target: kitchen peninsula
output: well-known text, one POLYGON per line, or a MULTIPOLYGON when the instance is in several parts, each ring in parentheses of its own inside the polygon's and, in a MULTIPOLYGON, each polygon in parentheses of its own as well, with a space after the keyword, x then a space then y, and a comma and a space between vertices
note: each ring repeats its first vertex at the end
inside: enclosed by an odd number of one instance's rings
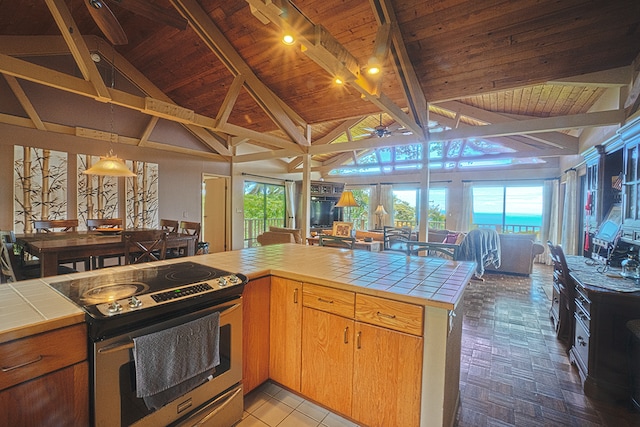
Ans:
MULTIPOLYGON (((266 287, 270 288, 272 312, 277 283, 300 284, 295 297, 304 305, 305 319, 322 320, 328 318, 347 321, 356 328, 383 333, 382 343, 416 342, 415 354, 405 355, 393 365, 381 369, 405 369, 405 357, 419 360, 418 368, 410 371, 415 377, 405 376, 401 371, 396 382, 385 388, 370 388, 373 375, 357 371, 359 356, 352 352, 353 386, 351 391, 351 377, 347 380, 354 404, 352 409, 332 408, 360 422, 366 416, 389 417, 386 425, 395 425, 398 420, 384 411, 367 415, 361 404, 380 405, 380 398, 371 395, 371 390, 378 390, 381 395, 394 396, 394 389, 405 390, 406 383, 415 382, 415 395, 399 395, 390 406, 416 404, 415 421, 405 425, 435 426, 452 425, 458 404, 462 313, 459 307, 465 288, 475 269, 475 263, 449 261, 438 258, 407 257, 401 254, 338 250, 331 248, 284 244, 199 256, 191 260, 221 269, 243 273, 251 279, 245 290, 245 319, 250 319, 256 306, 249 293, 258 289, 263 297, 266 287), (325 295, 336 300, 331 308, 317 307, 318 301, 325 300, 325 295)), ((62 279, 58 276, 0 286, 0 306, 4 308, 0 321, 0 359, 5 356, 1 349, 15 340, 82 322, 84 317, 81 310, 51 289, 47 284, 62 279), (20 307, 7 317, 5 308, 14 303, 20 307)), ((258 324, 244 323, 245 344, 255 338, 265 340, 264 336, 252 337, 248 335, 262 334, 264 330, 278 338, 266 319, 258 324)), ((315 365, 305 358, 305 346, 314 345, 306 333, 301 344, 302 385, 301 394, 305 395, 305 374, 313 375, 315 365)), ((244 358, 261 358, 260 363, 269 365, 269 353, 261 355, 245 345, 244 358)), ((375 350, 382 357, 399 354, 390 346, 378 346, 375 350)), ((367 334, 351 335, 356 348, 365 347, 367 334)), ((77 274, 72 276, 105 274, 108 270, 77 274)), ((269 300, 261 297, 258 302, 269 309, 269 300)), ((337 373, 330 379, 334 383, 345 377, 337 373)), ((136 268, 131 265, 112 269, 136 268)), ((245 381, 245 388, 252 387, 245 381)), ((303 325, 300 332, 307 331, 303 325)))

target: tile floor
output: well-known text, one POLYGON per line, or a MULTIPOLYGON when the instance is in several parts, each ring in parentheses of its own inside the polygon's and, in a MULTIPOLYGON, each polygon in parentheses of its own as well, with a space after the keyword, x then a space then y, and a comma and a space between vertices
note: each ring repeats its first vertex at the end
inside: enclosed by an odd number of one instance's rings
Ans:
MULTIPOLYGON (((460 427, 473 426, 602 426, 623 427, 640 426, 640 413, 632 411, 626 402, 606 403, 591 400, 582 393, 578 372, 570 364, 564 347, 556 339, 548 316, 552 268, 536 264, 531 277, 485 274, 485 282, 472 281, 465 292, 461 361, 460 402, 456 425, 460 427)), ((236 427, 262 427, 266 426, 291 427, 355 427, 352 423, 271 383, 267 383, 245 397, 245 417, 236 427)))

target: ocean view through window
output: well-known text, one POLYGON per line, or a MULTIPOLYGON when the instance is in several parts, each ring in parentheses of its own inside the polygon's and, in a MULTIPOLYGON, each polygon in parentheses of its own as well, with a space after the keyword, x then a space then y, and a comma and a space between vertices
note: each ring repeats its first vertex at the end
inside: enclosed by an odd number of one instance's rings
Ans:
POLYGON ((476 186, 472 187, 473 197, 472 224, 474 228, 492 228, 504 233, 538 233, 542 224, 543 200, 542 196, 543 188, 541 184, 536 186, 476 186))

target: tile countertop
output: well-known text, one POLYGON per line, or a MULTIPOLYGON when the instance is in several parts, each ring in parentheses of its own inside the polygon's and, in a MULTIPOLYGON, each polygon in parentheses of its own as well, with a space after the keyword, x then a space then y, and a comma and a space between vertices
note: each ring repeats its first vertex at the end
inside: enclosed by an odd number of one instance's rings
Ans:
MULTIPOLYGON (((244 274, 251 279, 271 274, 295 280, 304 281, 377 296, 388 297, 401 301, 452 310, 460 300, 467 285, 475 270, 475 262, 454 262, 439 258, 409 257, 397 252, 374 252, 292 244, 282 244, 198 256, 189 260, 221 269, 244 274)), ((46 284, 70 278, 101 274, 100 270, 69 275, 63 279, 59 276, 8 284, 0 284, 0 343, 84 321, 83 311, 46 284)), ((134 266, 108 267, 112 269, 142 268, 144 264, 134 266)), ((161 261, 165 263, 184 262, 184 258, 161 261)))

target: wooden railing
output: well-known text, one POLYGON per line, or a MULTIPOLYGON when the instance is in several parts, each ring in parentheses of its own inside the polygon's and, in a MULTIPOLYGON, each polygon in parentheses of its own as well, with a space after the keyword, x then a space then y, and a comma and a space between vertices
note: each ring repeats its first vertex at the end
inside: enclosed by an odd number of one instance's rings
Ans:
POLYGON ((259 218, 261 219, 244 219, 244 247, 246 248, 256 246, 257 241, 256 240, 257 236, 268 230, 270 226, 279 227, 283 227, 284 221, 282 218, 267 218, 266 220, 259 218))
POLYGON ((511 234, 521 234, 530 233, 539 236, 540 230, 540 226, 522 225, 505 225, 504 227, 500 224, 473 224, 472 227, 477 228, 491 229, 495 229, 498 233, 511 234))

